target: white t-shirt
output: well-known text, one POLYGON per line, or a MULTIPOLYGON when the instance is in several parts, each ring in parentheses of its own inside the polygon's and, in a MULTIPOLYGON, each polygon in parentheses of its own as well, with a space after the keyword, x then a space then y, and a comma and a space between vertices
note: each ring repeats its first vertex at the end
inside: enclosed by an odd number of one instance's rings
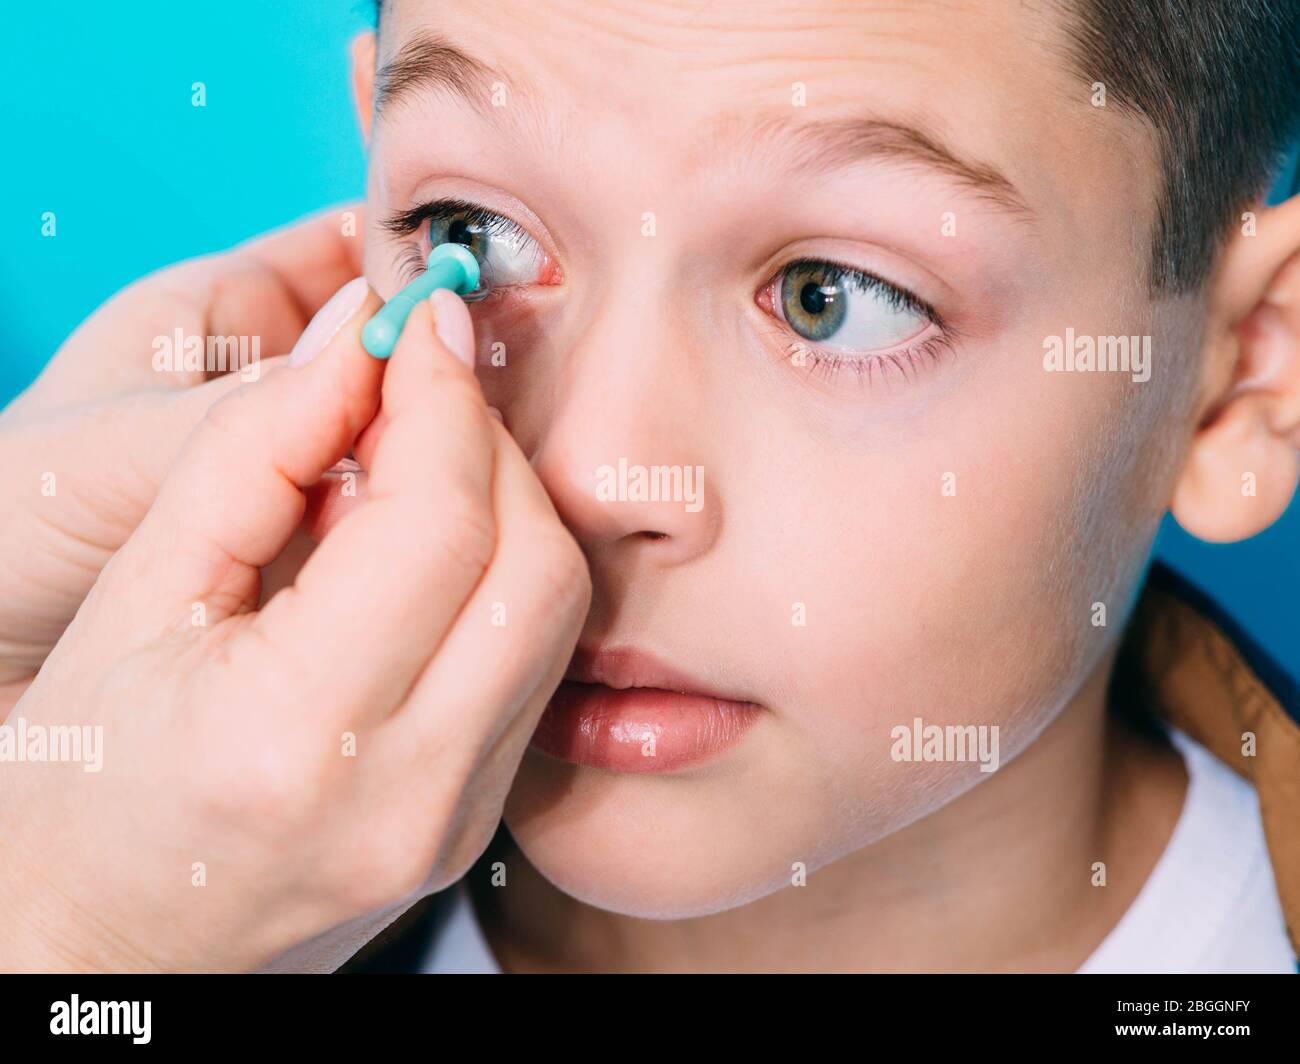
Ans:
MULTIPOLYGON (((1170 737, 1184 757, 1190 779, 1184 805, 1167 847, 1128 911, 1078 971, 1084 973, 1297 973, 1296 961, 1290 949, 1262 829, 1256 791, 1200 745, 1175 730, 1170 737)), ((434 974, 500 974, 500 970, 477 921, 466 887, 456 884, 450 912, 426 954, 421 970, 434 974)))

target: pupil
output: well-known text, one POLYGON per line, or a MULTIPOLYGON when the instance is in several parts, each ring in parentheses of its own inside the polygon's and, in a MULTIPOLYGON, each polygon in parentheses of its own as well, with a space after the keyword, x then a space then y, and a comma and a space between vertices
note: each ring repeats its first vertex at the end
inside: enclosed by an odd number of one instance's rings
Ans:
POLYGON ((448 229, 448 242, 458 243, 467 246, 473 246, 474 234, 469 223, 463 219, 458 219, 451 222, 448 229))
POLYGON ((802 287, 800 294, 800 304, 805 311, 812 315, 820 315, 825 309, 828 299, 827 295, 822 286, 814 282, 809 282, 802 287))

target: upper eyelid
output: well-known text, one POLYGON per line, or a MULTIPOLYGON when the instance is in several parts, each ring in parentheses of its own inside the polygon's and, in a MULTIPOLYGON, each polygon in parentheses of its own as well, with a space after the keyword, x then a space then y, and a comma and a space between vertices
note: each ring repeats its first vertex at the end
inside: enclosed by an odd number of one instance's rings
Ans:
MULTIPOLYGON (((423 269, 423 258, 429 251, 420 249, 425 240, 418 235, 425 224, 443 219, 469 215, 470 224, 489 232, 493 241, 506 241, 517 253, 526 245, 533 245, 540 260, 547 263, 553 272, 558 270, 545 246, 529 227, 503 211, 477 201, 458 196, 436 196, 405 209, 395 210, 377 221, 378 228, 404 240, 395 249, 395 260, 402 275, 407 281, 414 280, 423 269)), ((503 281, 497 287, 509 287, 503 281)))
POLYGON ((785 272, 795 266, 802 265, 816 265, 829 266, 843 274, 848 274, 865 279, 870 287, 884 288, 899 296, 907 307, 926 316, 930 321, 941 328, 945 327, 945 320, 930 303, 905 286, 890 281, 871 271, 832 259, 803 255, 784 263, 769 283, 774 283, 784 276, 785 272))
POLYGON ((471 214, 481 217, 489 217, 501 223, 511 231, 526 235, 531 239, 535 239, 522 224, 505 214, 469 200, 447 197, 443 197, 421 203, 407 209, 392 212, 379 223, 380 227, 394 236, 406 236, 416 232, 426 220, 460 213, 471 214))
POLYGON ((772 277, 789 263, 799 260, 825 262, 872 275, 890 286, 915 297, 920 305, 936 313, 934 320, 944 324, 946 317, 940 308, 946 306, 955 312, 967 304, 962 290, 970 286, 954 287, 953 280, 904 248, 861 234, 847 234, 822 231, 788 241, 777 251, 753 262, 756 272, 772 277))

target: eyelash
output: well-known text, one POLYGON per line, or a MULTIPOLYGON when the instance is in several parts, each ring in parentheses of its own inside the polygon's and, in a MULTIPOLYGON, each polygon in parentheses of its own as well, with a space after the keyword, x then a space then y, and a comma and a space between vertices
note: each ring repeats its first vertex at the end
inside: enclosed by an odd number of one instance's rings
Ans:
MULTIPOLYGON (((899 377, 905 380, 954 351, 953 333, 934 308, 916 295, 873 274, 840 264, 806 257, 787 262, 773 280, 763 287, 774 310, 779 305, 781 280, 786 270, 802 265, 829 267, 828 274, 835 281, 847 280, 856 287, 882 295, 890 306, 924 315, 941 332, 900 351, 854 356, 828 350, 804 339, 789 341, 790 326, 774 313, 770 315, 781 325, 781 332, 772 335, 786 344, 786 358, 794 366, 797 355, 804 353, 808 375, 832 379, 847 367, 857 375, 859 385, 871 386, 875 381, 899 377)), ((394 213, 380 223, 384 230, 397 237, 411 237, 427 223, 457 216, 492 237, 516 240, 532 239, 524 228, 508 218, 470 201, 445 197, 394 213)), ((411 282, 425 270, 427 254, 415 240, 398 250, 397 260, 403 284, 411 282)))
POLYGON ((806 363, 807 375, 833 379, 846 367, 856 372, 859 385, 872 386, 878 377, 882 382, 898 376, 905 380, 954 351, 954 332, 933 307, 910 291, 865 271, 826 260, 804 257, 785 263, 776 276, 763 287, 773 311, 771 315, 781 325, 781 332, 772 334, 785 343, 785 358, 797 367, 796 357, 802 352, 806 363), (863 355, 849 355, 819 347, 813 342, 800 337, 791 342, 788 335, 794 330, 774 312, 780 301, 780 285, 786 271, 801 266, 820 266, 835 283, 846 279, 855 287, 882 295, 890 307, 918 313, 939 329, 938 333, 901 350, 863 355))
MULTIPOLYGON (((444 198, 421 204, 407 210, 395 212, 380 223, 382 229, 397 237, 409 237, 415 234, 428 222, 440 221, 452 217, 462 219, 469 225, 483 231, 490 237, 519 241, 532 238, 523 227, 506 217, 470 201, 444 198)), ((418 277, 426 267, 427 251, 421 248, 418 241, 410 241, 398 250, 397 261, 404 285, 418 277)))

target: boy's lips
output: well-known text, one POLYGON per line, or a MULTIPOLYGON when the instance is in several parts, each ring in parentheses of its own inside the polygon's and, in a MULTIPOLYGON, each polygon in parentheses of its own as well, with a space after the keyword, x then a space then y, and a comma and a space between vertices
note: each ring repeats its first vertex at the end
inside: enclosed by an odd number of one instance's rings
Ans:
POLYGON ((597 650, 578 648, 566 677, 547 706, 531 742, 537 749, 558 759, 614 771, 642 773, 669 772, 716 755, 736 743, 761 712, 758 705, 706 689, 702 683, 631 647, 597 650))

